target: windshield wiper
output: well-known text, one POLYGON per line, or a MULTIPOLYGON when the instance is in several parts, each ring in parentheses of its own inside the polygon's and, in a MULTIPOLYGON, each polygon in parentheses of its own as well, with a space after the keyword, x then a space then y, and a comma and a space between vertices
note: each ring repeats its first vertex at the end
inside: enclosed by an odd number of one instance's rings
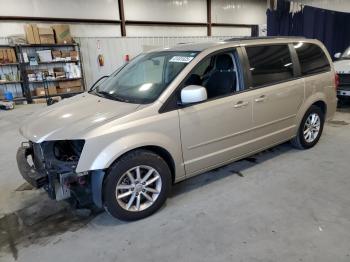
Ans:
POLYGON ((128 102, 128 100, 122 98, 105 91, 97 91, 95 90, 96 95, 98 95, 98 96, 114 100, 122 102, 128 102))

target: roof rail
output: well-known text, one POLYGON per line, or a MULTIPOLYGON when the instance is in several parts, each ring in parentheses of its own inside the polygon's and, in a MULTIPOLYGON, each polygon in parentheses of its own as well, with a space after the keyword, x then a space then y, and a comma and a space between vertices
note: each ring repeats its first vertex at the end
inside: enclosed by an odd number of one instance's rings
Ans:
POLYGON ((301 36, 263 36, 259 37, 242 37, 232 38, 224 40, 225 42, 234 41, 251 40, 269 39, 283 39, 294 38, 298 38, 305 39, 305 37, 301 36))

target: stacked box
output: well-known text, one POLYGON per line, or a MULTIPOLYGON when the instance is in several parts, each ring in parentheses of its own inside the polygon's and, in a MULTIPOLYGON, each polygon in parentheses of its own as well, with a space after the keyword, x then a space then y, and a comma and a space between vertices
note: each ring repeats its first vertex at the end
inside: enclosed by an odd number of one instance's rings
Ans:
POLYGON ((52 54, 53 59, 61 58, 62 56, 61 51, 59 50, 55 51, 57 50, 54 50, 53 49, 52 54))
POLYGON ((52 26, 53 30, 54 30, 56 43, 61 44, 65 44, 72 43, 72 37, 71 37, 69 25, 56 25, 52 26))
POLYGON ((55 42, 54 33, 52 28, 39 28, 39 32, 40 42, 42 44, 55 44, 55 42))
MULTIPOLYGON (((46 101, 47 103, 46 98, 35 98, 32 100, 34 104, 46 103, 46 101)), ((61 101, 63 99, 59 96, 53 96, 55 97, 51 97, 51 99, 57 102, 61 101)))
POLYGON ((40 41, 39 32, 38 28, 36 24, 27 24, 29 25, 25 25, 25 32, 28 45, 29 44, 40 44, 40 41))
POLYGON ((59 82, 59 87, 58 85, 57 92, 58 94, 67 93, 74 93, 82 91, 81 80, 71 80, 73 81, 69 81, 59 82))
POLYGON ((6 48, 8 49, 0 49, 0 64, 12 63, 16 63, 17 61, 16 55, 14 49, 10 48, 6 48))
MULTIPOLYGON (((37 96, 45 96, 45 91, 44 87, 37 87, 35 90, 36 97, 37 96)), ((56 87, 54 86, 50 86, 52 87, 48 87, 48 94, 51 95, 56 95, 57 93, 56 87)))
POLYGON ((70 51, 61 51, 61 57, 64 58, 70 57, 70 51))
POLYGON ((79 56, 77 51, 70 51, 70 56, 72 61, 76 61, 79 60, 79 56))

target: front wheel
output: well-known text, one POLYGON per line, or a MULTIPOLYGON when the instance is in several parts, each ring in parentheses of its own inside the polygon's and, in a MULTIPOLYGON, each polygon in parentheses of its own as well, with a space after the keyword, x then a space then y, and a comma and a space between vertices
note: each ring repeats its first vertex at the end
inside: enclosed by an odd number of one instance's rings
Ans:
POLYGON ((293 146, 299 149, 307 149, 312 147, 317 144, 321 136, 323 129, 325 118, 323 111, 318 107, 313 105, 309 109, 304 116, 302 120, 296 137, 291 140, 293 146))
POLYGON ((104 184, 104 203, 106 211, 114 217, 123 220, 137 220, 149 216, 158 210, 164 203, 170 190, 171 184, 171 172, 166 162, 159 156, 151 151, 143 150, 136 150, 124 156, 113 165, 107 173, 107 177, 104 184))

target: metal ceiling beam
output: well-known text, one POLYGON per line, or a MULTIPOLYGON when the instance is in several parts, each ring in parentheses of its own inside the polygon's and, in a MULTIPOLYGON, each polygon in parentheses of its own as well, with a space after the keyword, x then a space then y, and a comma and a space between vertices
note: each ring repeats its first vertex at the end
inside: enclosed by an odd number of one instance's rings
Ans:
POLYGON ((124 38, 126 35, 126 23, 125 19, 124 4, 123 0, 118 0, 119 13, 120 23, 121 30, 121 34, 124 38))
POLYGON ((207 0, 207 36, 211 36, 212 34, 212 28, 211 13, 211 0, 207 0))

